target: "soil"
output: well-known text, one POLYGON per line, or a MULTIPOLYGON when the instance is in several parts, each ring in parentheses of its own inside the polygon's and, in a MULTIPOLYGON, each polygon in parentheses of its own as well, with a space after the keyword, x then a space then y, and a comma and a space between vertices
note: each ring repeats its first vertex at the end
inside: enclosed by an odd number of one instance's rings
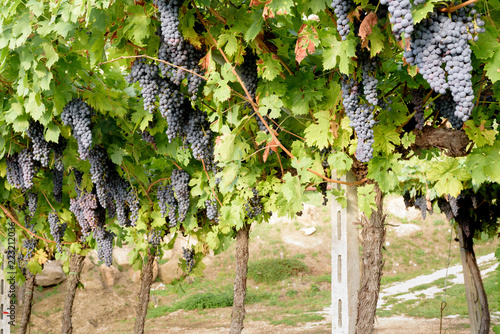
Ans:
MULTIPOLYGON (((297 285, 310 286, 309 276, 329 275, 331 271, 330 240, 331 230, 327 210, 319 209, 304 210, 303 216, 294 220, 288 220, 286 227, 279 219, 252 230, 250 238, 250 261, 267 256, 290 257, 297 255, 304 255, 304 261, 310 269, 308 274, 296 281, 297 285), (316 227, 316 232, 306 237, 301 229, 307 227, 316 227)), ((98 267, 88 267, 83 269, 82 280, 86 289, 77 289, 73 311, 73 325, 75 334, 100 333, 133 333, 140 285, 132 281, 125 271, 116 279, 113 287, 109 288, 104 284, 98 267)), ((231 319, 231 307, 224 308, 188 311, 181 310, 156 318, 146 319, 145 333, 158 333, 207 334, 228 333, 231 319)), ((33 309, 29 334, 60 333, 62 311, 66 288, 66 281, 59 286, 42 289, 35 288, 33 309)), ((297 326, 281 325, 272 325, 267 321, 259 319, 260 314, 277 314, 279 307, 267 306, 258 303, 246 306, 247 316, 244 323, 243 334, 318 333, 332 333, 331 318, 327 310, 317 313, 326 313, 323 321, 301 323, 297 326)), ((412 333, 439 333, 440 320, 402 317, 376 318, 376 333, 412 333)), ((214 280, 224 274, 228 277, 234 276, 234 244, 226 252, 207 261, 204 277, 214 280)), ((470 334, 467 319, 446 318, 443 322, 443 333, 470 334)), ((161 304, 162 300, 153 295, 150 303, 161 304)), ((248 289, 255 289, 258 285, 249 279, 248 289)), ((320 289, 329 289, 329 283, 320 284, 320 289)), ((413 266, 408 265, 408 271, 413 266)))

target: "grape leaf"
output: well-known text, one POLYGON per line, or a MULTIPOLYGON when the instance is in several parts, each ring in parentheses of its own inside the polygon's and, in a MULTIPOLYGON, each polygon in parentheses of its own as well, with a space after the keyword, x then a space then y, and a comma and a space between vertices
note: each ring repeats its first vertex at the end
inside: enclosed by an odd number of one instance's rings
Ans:
POLYGON ((376 194, 374 190, 375 184, 368 184, 357 188, 358 206, 361 211, 365 214, 368 219, 370 218, 373 209, 376 209, 375 198, 376 194))
POLYGON ((462 181, 468 181, 471 177, 460 165, 458 160, 451 158, 445 158, 444 160, 432 164, 426 174, 428 179, 431 181, 437 181, 434 187, 440 196, 449 194, 455 197, 460 193, 463 188, 462 181))
POLYGON ((465 163, 474 183, 479 185, 487 181, 490 181, 500 183, 500 168, 498 168, 498 161, 500 161, 500 142, 498 141, 491 146, 484 146, 480 148, 474 148, 467 157, 465 163))
POLYGON ((345 74, 349 74, 349 69, 353 64, 351 57, 355 57, 355 52, 356 44, 354 40, 349 38, 343 42, 338 41, 334 38, 330 38, 330 47, 323 50, 323 66, 325 70, 332 69, 339 65, 340 72, 345 74), (338 57, 340 60, 338 61, 338 57))
POLYGON ((493 83, 494 83, 499 80, 500 80, 500 48, 496 48, 494 56, 493 56, 489 59, 485 61, 485 64, 484 69, 486 70, 486 74, 490 79, 493 83))
POLYGON ((330 130, 330 116, 329 111, 326 110, 315 113, 317 123, 313 123, 305 129, 305 135, 306 143, 310 146, 316 146, 321 149, 330 145, 334 140, 333 135, 330 130))
POLYGON ((474 120, 470 119, 464 123, 464 128, 467 135, 477 146, 477 147, 481 147, 485 145, 493 145, 497 133, 498 132, 492 129, 486 129, 485 126, 486 120, 482 120, 481 124, 478 126, 475 125, 474 120))
POLYGON ((282 67, 279 61, 275 55, 271 53, 266 53, 261 55, 261 59, 257 62, 258 66, 258 71, 261 77, 265 79, 271 81, 282 72, 282 67))
POLYGON ((386 154, 390 154, 394 150, 395 146, 400 144, 400 139, 399 135, 394 127, 380 125, 374 127, 374 137, 375 141, 373 145, 376 150, 383 152, 386 154))

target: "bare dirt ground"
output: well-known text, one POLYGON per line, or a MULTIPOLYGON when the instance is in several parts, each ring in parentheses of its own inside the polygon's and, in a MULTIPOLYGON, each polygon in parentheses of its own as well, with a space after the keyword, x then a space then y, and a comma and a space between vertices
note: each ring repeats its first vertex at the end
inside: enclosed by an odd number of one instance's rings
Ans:
MULTIPOLYGON (((311 285, 311 280, 322 275, 328 275, 331 271, 331 260, 330 251, 331 235, 329 212, 323 208, 304 213, 303 217, 285 222, 279 221, 254 229, 251 234, 250 251, 250 260, 266 257, 293 257, 299 255, 311 270, 305 276, 295 278, 283 287, 280 298, 286 305, 286 290, 292 288, 298 290, 299 294, 311 285), (306 237, 301 229, 305 227, 316 227, 316 232, 306 237)), ((86 289, 78 289, 73 310, 73 325, 75 334, 100 333, 133 333, 138 291, 139 287, 124 272, 111 289, 105 287, 98 267, 85 268, 81 279, 86 289)), ((231 307, 224 308, 186 311, 182 309, 160 317, 147 319, 146 324, 146 333, 201 334, 228 333, 231 315, 231 307)), ((319 313, 325 315, 322 321, 302 322, 293 326, 284 324, 272 325, 271 320, 297 317, 297 314, 283 312, 284 305, 273 306, 269 304, 257 303, 246 306, 247 315, 243 334, 318 333, 332 333, 331 317, 327 310, 319 313)), ((60 333, 62 310, 66 286, 64 281, 60 286, 35 290, 34 303, 29 334, 60 333)), ((412 333, 439 333, 440 320, 397 316, 390 317, 378 317, 376 321, 376 333, 385 334, 412 333)), ((234 244, 228 251, 212 259, 204 272, 204 279, 213 280, 223 277, 222 284, 231 284, 234 268, 234 244)), ((443 333, 470 334, 467 318, 443 318, 443 333)), ((394 275, 413 269, 414 263, 403 268, 403 255, 391 254, 394 259, 387 264, 387 270, 384 275, 394 275), (397 260, 400 264, 397 268, 394 262, 397 260)), ((410 237, 415 247, 423 247, 432 237, 432 231, 427 232, 423 225, 425 233, 421 240, 418 235, 410 237)), ((249 280, 248 289, 266 288, 249 280)), ((316 283, 322 291, 329 291, 329 283, 316 283)), ((160 305, 165 301, 153 295, 151 303, 160 305)), ((393 245, 395 241, 390 234, 388 239, 393 245)), ((430 223, 433 229, 441 228, 430 223)))

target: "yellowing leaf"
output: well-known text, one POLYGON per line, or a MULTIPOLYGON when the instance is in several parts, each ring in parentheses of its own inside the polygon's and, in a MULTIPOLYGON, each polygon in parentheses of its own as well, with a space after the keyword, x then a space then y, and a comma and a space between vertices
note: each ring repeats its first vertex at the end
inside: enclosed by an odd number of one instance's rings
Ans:
POLYGON ((448 194, 455 197, 460 193, 463 188, 462 182, 470 179, 471 177, 462 167, 457 159, 447 157, 442 161, 431 165, 426 174, 428 179, 431 181, 436 181, 435 188, 440 195, 446 195, 448 194))

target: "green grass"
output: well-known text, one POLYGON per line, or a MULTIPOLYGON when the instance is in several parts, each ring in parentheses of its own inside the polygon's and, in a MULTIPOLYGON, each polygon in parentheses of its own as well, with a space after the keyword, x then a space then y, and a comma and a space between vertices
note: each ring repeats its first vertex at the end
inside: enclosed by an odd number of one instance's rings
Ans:
POLYGON ((275 283, 296 275, 300 272, 307 272, 308 268, 304 262, 296 258, 285 259, 269 258, 271 259, 263 259, 252 262, 248 266, 248 277, 258 283, 275 283))

